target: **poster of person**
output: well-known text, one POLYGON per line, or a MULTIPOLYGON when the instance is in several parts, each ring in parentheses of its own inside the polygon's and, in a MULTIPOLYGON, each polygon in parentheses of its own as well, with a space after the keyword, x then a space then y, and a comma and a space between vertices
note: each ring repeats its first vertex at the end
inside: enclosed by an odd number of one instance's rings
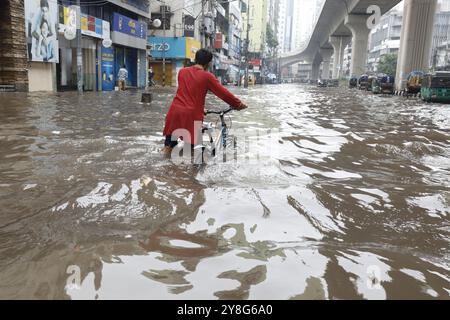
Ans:
POLYGON ((24 0, 25 12, 26 33, 28 48, 28 59, 31 61, 46 62, 59 62, 58 47, 58 8, 57 1, 53 0, 24 0))

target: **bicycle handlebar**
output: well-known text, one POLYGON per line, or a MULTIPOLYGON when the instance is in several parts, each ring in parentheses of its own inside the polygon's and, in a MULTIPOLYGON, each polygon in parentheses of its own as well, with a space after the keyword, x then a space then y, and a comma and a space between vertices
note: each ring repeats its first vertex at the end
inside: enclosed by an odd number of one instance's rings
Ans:
POLYGON ((220 111, 206 110, 205 114, 207 115, 211 114, 224 115, 234 110, 233 108, 228 108, 230 109, 220 111))

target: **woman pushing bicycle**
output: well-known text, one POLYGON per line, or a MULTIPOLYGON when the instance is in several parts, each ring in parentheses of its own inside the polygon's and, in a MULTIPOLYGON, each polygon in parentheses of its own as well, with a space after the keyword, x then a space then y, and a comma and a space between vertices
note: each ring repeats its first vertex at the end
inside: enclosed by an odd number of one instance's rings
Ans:
POLYGON ((210 91, 227 103, 234 109, 239 111, 247 108, 247 106, 225 88, 213 74, 207 71, 213 57, 212 53, 205 49, 200 49, 196 53, 194 66, 184 68, 179 72, 178 79, 178 90, 166 117, 165 127, 163 133, 165 137, 165 145, 163 151, 164 155, 170 155, 173 149, 177 144, 177 139, 180 138, 186 143, 193 145, 198 143, 199 134, 196 131, 195 123, 203 123, 204 115, 204 110, 206 95, 210 91), (186 136, 176 136, 181 129, 187 133, 186 136))

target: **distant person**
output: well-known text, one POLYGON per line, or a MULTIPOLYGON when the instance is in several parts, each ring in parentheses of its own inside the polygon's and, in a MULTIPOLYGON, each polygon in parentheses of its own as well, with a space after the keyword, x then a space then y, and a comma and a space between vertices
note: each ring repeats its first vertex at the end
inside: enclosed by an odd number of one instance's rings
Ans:
POLYGON ((165 127, 163 133, 165 137, 165 144, 163 152, 166 156, 171 155, 172 150, 177 144, 177 139, 180 138, 186 143, 192 146, 200 142, 198 133, 195 126, 195 122, 203 122, 206 94, 210 91, 228 104, 233 108, 237 110, 242 110, 248 107, 225 88, 213 74, 207 71, 209 67, 213 57, 212 53, 205 49, 200 49, 195 56, 195 65, 180 70, 178 77, 178 90, 166 117, 165 127), (183 128, 189 132, 189 136, 185 137, 172 136, 175 131, 183 128))
POLYGON ((153 81, 154 77, 154 72, 152 67, 150 67, 149 70, 149 84, 150 86, 154 86, 155 84, 154 79, 153 81))
POLYGON ((118 78, 119 90, 124 91, 126 86, 126 81, 128 78, 128 72, 125 66, 126 65, 122 65, 122 66, 119 70, 118 74, 118 78))

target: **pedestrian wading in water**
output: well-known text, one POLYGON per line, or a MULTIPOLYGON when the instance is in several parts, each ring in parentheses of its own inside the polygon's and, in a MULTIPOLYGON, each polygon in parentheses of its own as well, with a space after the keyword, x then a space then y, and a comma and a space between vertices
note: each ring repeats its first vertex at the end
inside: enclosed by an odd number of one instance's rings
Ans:
POLYGON ((166 117, 165 126, 163 133, 165 137, 165 143, 163 151, 165 155, 170 156, 173 149, 177 144, 177 140, 181 139, 186 143, 192 146, 201 142, 201 138, 197 131, 196 124, 203 123, 206 94, 210 91, 229 105, 236 110, 242 110, 248 107, 225 88, 215 76, 207 70, 212 60, 213 56, 211 52, 205 49, 201 49, 196 53, 195 60, 195 65, 180 70, 178 77, 178 87, 177 92, 166 117), (184 136, 180 136, 178 132, 185 132, 184 136))

